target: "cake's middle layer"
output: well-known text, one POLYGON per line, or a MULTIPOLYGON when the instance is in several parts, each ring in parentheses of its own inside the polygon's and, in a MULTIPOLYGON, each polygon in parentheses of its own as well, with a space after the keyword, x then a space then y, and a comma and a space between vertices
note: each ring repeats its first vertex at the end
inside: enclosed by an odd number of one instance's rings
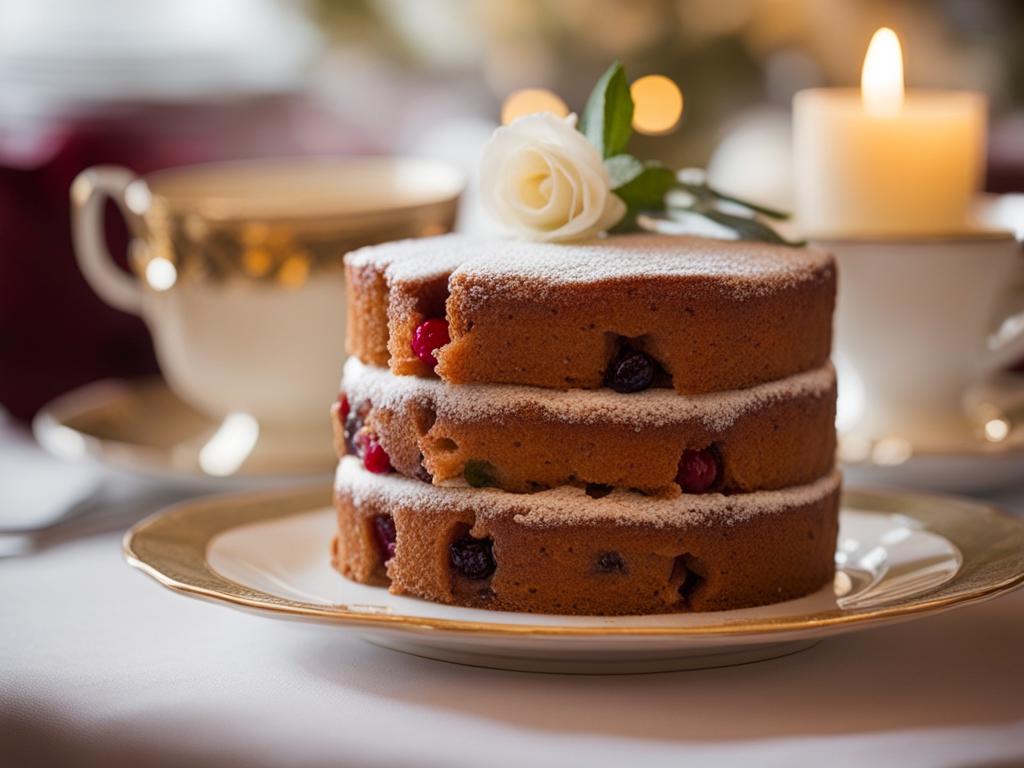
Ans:
MULTIPOLYGON (((684 450, 713 450, 721 465, 716 490, 731 492, 775 489, 811 483, 831 471, 835 452, 835 372, 831 365, 782 380, 742 390, 684 397, 671 390, 651 390, 626 397, 607 390, 558 391, 507 385, 446 385, 437 380, 395 375, 352 358, 346 363, 342 389, 351 407, 350 430, 362 426, 376 433, 397 472, 441 484, 465 477, 469 468, 473 480, 514 492, 525 492, 571 484, 593 484, 635 489, 650 493, 678 493, 676 477, 684 450)), ((338 455, 345 455, 344 429, 337 404, 333 412, 338 455)))

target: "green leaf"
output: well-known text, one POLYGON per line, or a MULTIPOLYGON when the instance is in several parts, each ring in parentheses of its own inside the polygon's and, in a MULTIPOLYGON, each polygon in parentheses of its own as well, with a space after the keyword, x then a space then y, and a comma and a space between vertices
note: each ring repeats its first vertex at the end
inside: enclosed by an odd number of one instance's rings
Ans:
POLYGON ((579 129, 598 150, 605 159, 625 152, 631 134, 634 105, 624 70, 620 62, 614 62, 601 77, 591 93, 580 121, 579 129))
POLYGON ((663 210, 665 194, 676 185, 676 177, 673 171, 654 161, 643 162, 629 155, 618 155, 607 160, 605 164, 611 178, 612 188, 615 194, 621 198, 631 213, 642 210, 663 210))
POLYGON ((604 165, 609 174, 611 182, 611 188, 616 189, 630 182, 642 173, 644 169, 644 163, 630 154, 619 154, 605 160, 604 165))

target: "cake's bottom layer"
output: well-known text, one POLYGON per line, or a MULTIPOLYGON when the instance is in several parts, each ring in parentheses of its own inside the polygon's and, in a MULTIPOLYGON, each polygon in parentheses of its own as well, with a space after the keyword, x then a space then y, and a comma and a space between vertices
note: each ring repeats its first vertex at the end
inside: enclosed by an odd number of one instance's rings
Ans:
MULTIPOLYGON (((832 580, 838 522, 839 482, 835 475, 811 486, 780 492, 704 497, 713 510, 705 515, 690 499, 687 508, 656 523, 645 513, 636 520, 568 513, 563 522, 549 514, 537 516, 533 496, 522 497, 493 490, 435 488, 421 484, 414 494, 405 487, 417 482, 396 476, 371 476, 360 468, 339 471, 336 495, 339 529, 334 548, 334 565, 344 576, 363 583, 388 585, 393 593, 414 595, 442 603, 499 610, 572 614, 629 614, 736 609, 776 602, 809 594, 832 580), (465 560, 479 575, 466 576, 465 560), (517 509, 515 498, 532 501, 517 509)), ((597 508, 609 499, 586 499, 597 508)), ((625 505, 621 497, 609 502, 620 509, 625 505)))

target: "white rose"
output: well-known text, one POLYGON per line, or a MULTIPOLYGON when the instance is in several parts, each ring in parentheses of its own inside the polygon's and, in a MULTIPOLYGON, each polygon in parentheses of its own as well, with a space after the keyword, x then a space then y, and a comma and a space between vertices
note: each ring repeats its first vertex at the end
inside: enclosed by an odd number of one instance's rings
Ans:
POLYGON ((548 113, 539 113, 522 117, 496 130, 484 150, 480 173, 482 200, 485 207, 502 225, 525 238, 543 241, 563 241, 583 238, 603 232, 618 223, 626 212, 626 206, 611 190, 609 177, 599 152, 576 128, 576 115, 560 119, 548 113))

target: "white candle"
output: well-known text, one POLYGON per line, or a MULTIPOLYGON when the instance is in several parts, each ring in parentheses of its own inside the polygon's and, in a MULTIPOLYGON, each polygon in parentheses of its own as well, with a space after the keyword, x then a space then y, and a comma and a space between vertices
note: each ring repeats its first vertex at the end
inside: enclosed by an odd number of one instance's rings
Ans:
POLYGON ((801 230, 810 235, 904 235, 946 233, 968 229, 970 207, 982 180, 987 102, 980 92, 903 90, 902 58, 898 40, 892 31, 884 28, 875 34, 865 59, 860 93, 854 89, 812 89, 799 92, 794 99, 794 159, 796 219, 801 230))

